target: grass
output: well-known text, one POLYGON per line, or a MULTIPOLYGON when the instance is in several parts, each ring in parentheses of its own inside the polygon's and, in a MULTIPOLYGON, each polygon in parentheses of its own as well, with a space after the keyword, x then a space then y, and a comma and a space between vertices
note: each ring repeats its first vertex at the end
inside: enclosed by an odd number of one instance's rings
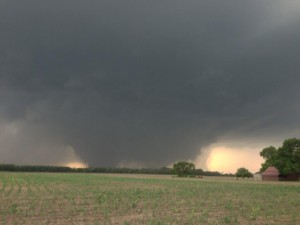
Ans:
POLYGON ((32 225, 53 224, 79 224, 104 225, 108 224, 119 225, 132 225, 136 224, 155 225, 176 224, 180 225, 189 224, 294 224, 300 224, 300 182, 261 182, 245 179, 236 180, 228 178, 180 179, 168 176, 124 175, 76 174, 36 173, 0 173, 0 224, 32 225))

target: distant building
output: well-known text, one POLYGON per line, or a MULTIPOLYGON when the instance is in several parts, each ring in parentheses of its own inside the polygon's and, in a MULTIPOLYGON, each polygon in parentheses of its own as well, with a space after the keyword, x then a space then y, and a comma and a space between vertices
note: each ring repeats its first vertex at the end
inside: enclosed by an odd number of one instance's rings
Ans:
POLYGON ((269 167, 263 172, 262 173, 262 180, 265 181, 278 181, 279 179, 279 172, 277 168, 275 167, 269 167))
POLYGON ((253 179, 259 181, 263 180, 262 179, 262 174, 258 172, 254 174, 253 175, 253 179))

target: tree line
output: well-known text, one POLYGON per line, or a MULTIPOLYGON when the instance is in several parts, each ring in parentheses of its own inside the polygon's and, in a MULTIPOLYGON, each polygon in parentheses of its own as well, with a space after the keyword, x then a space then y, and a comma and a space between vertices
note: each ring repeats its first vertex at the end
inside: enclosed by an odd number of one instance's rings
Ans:
MULTIPOLYGON (((106 167, 98 167, 78 168, 74 168, 63 166, 54 166, 32 165, 24 165, 4 164, 0 164, 0 171, 15 172, 56 172, 79 173, 106 173, 141 174, 159 174, 170 175, 177 174, 174 168, 163 167, 159 168, 128 168, 106 167)), ((224 174, 217 171, 205 171, 201 169, 194 169, 191 175, 196 176, 232 176, 232 174, 224 174)))

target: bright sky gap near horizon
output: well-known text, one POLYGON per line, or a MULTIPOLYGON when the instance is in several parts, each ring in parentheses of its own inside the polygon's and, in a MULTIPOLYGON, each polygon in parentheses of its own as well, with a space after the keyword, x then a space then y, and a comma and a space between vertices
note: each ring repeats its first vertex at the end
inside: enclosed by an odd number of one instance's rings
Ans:
POLYGON ((239 1, 195 0, 188 1, 170 0, 157 1, 123 0, 84 1, 74 0, 57 1, 33 0, 26 1, 4 0, 0 5, 0 163, 52 165, 93 166, 159 167, 169 165, 179 160, 191 160, 200 168, 225 172, 235 172, 238 167, 245 166, 252 172, 258 171, 262 160, 258 154, 261 149, 270 145, 278 146, 287 138, 300 137, 300 1, 292 0, 239 1))

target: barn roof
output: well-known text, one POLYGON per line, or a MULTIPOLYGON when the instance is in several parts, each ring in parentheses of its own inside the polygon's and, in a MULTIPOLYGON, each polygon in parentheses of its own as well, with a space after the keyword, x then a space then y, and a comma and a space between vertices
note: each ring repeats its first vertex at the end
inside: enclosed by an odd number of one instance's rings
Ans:
POLYGON ((262 174, 262 175, 267 176, 278 176, 279 174, 279 172, 277 168, 275 167, 268 167, 262 174))

